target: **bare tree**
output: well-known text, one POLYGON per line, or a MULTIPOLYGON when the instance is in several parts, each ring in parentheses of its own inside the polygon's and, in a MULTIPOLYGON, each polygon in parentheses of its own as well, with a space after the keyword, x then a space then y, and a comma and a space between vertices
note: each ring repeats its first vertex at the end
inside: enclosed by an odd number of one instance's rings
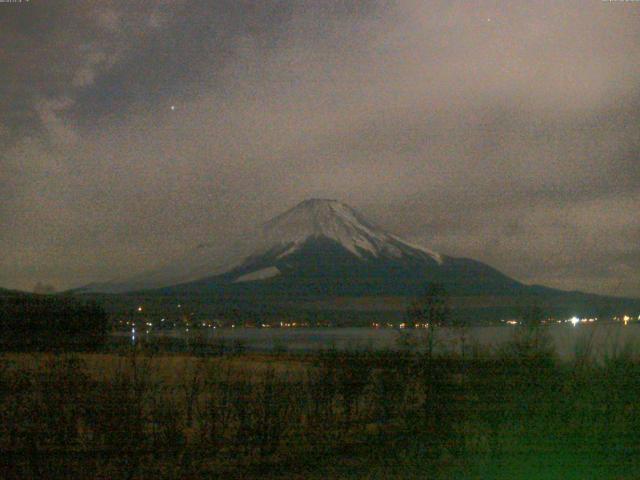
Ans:
POLYGON ((413 301, 409 306, 406 313, 408 324, 413 327, 422 326, 426 327, 426 352, 429 358, 432 358, 435 342, 436 330, 440 327, 447 325, 451 322, 451 314, 448 295, 444 286, 438 283, 429 283, 422 296, 413 301))

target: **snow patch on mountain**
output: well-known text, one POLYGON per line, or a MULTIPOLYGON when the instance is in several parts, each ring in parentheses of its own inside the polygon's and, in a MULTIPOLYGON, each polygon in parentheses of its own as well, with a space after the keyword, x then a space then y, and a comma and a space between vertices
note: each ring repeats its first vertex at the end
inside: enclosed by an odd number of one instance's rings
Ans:
POLYGON ((444 260, 443 256, 440 254, 415 243, 411 243, 401 239, 394 235, 389 235, 398 242, 402 243, 414 249, 422 252, 434 259, 438 264, 443 264, 444 260))
POLYGON ((240 276, 234 280, 234 283, 251 281, 264 280, 274 277, 280 274, 280 270, 276 267, 272 266, 246 274, 240 276))

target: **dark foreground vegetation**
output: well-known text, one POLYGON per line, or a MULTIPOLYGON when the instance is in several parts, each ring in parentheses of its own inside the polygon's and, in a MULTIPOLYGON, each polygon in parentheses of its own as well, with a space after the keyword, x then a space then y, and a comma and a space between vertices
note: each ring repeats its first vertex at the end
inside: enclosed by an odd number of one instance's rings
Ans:
POLYGON ((636 478, 640 461, 640 363, 627 351, 595 362, 585 350, 571 364, 556 361, 542 334, 524 330, 501 352, 440 356, 414 352, 324 352, 311 355, 274 354, 260 357, 246 355, 192 356, 151 353, 140 347, 124 355, 74 354, 6 354, 0 357, 0 479, 102 478, 107 479, 245 478, 368 478, 541 479, 636 478))

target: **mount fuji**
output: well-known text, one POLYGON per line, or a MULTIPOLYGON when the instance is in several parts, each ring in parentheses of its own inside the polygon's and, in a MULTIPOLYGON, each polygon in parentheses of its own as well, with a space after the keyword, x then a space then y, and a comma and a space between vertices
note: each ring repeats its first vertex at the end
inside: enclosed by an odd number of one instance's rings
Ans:
POLYGON ((157 270, 141 274, 126 280, 92 285, 76 290, 77 293, 125 293, 132 298, 163 298, 168 301, 179 299, 184 302, 193 301, 200 305, 232 305, 238 309, 263 307, 270 305, 325 310, 400 311, 405 308, 406 299, 422 293, 429 282, 436 282, 443 285, 459 308, 477 315, 480 310, 492 318, 503 317, 524 304, 542 304, 550 310, 567 312, 590 311, 603 305, 640 306, 637 300, 605 297, 577 292, 567 292, 540 286, 524 284, 483 263, 471 259, 451 257, 408 242, 371 223, 353 208, 336 200, 312 199, 304 201, 260 226, 255 232, 234 243, 232 248, 220 249, 217 242, 200 245, 183 257, 157 270))
POLYGON ((372 224, 351 207, 335 200, 309 199, 263 224, 252 252, 237 265, 221 274, 201 279, 175 288, 179 290, 226 286, 226 291, 260 291, 264 293, 310 297, 388 295, 412 295, 420 291, 429 280, 446 284, 449 290, 482 293, 517 289, 521 284, 492 268, 476 261, 445 256, 423 247, 409 243, 372 224))
POLYGON ((453 291, 484 293, 517 289, 521 284, 485 264, 472 260, 446 256, 421 246, 407 242, 371 223, 350 206, 335 200, 321 199, 308 199, 265 223, 253 234, 224 255, 212 255, 213 245, 201 245, 182 258, 160 269, 142 274, 123 281, 89 285, 80 291, 117 293, 161 288, 165 293, 174 292, 221 290, 228 292, 267 291, 272 294, 316 296, 337 295, 413 295, 429 281, 444 283, 453 291))
POLYGON ((93 284, 78 290, 87 293, 120 293, 161 288, 165 293, 176 292, 218 290, 222 289, 229 293, 250 291, 315 296, 338 295, 412 295, 424 287, 425 282, 434 281, 444 283, 453 291, 484 293, 517 289, 521 284, 485 264, 468 259, 450 257, 404 240, 371 223, 351 207, 336 200, 320 199, 308 199, 260 226, 252 235, 246 236, 231 249, 220 254, 212 243, 200 245, 181 258, 157 270, 143 273, 125 280, 93 284))

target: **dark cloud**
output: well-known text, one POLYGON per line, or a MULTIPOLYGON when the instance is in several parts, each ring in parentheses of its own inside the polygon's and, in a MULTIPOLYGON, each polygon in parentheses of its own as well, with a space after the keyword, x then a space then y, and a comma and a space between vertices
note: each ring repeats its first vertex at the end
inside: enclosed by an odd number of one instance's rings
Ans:
POLYGON ((425 2, 419 1, 299 2, 272 0, 262 2, 92 1, 0 5, 0 64, 0 159, 1 285, 28 288, 42 280, 61 287, 128 274, 155 266, 201 242, 225 244, 233 235, 309 196, 327 196, 344 200, 390 229, 447 253, 482 259, 520 279, 565 288, 640 296, 639 255, 640 155, 640 7, 630 2, 425 2))

